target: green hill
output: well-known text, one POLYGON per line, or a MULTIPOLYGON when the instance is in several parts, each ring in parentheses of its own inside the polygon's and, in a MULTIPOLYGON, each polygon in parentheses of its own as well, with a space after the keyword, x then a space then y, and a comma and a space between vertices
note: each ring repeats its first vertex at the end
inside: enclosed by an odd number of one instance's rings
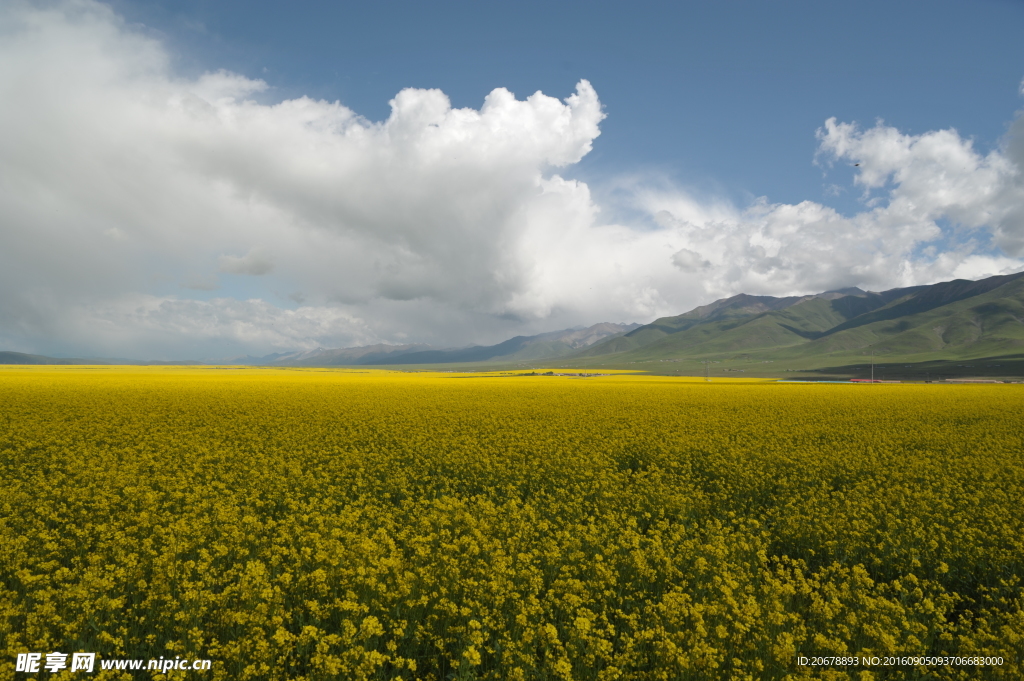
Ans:
POLYGON ((707 305, 678 316, 662 318, 619 337, 599 342, 572 357, 585 362, 637 363, 671 359, 744 359, 766 361, 799 359, 832 362, 843 358, 856 360, 866 354, 925 359, 955 359, 1024 353, 1024 272, 976 281, 959 280, 877 293, 848 289, 801 297, 777 298, 742 294, 707 305))

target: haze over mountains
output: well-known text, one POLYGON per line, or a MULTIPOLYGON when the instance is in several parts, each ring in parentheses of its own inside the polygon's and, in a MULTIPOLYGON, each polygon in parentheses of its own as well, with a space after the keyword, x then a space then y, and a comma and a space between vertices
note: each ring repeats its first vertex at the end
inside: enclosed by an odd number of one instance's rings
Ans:
POLYGON ((640 327, 640 324, 599 323, 586 328, 561 330, 532 336, 518 336, 492 346, 473 346, 455 349, 438 349, 423 345, 376 345, 332 350, 320 349, 307 352, 251 358, 239 363, 271 365, 304 366, 440 364, 492 361, 508 362, 563 357, 605 339, 616 337, 640 327))
MULTIPOLYGON (((972 281, 962 280, 876 292, 851 288, 804 296, 782 297, 738 295, 644 325, 604 323, 532 336, 517 336, 497 345, 442 349, 421 345, 376 345, 235 358, 217 364, 277 366, 359 366, 537 362, 547 360, 571 361, 578 365, 642 363, 661 360, 710 359, 737 361, 805 360, 808 365, 824 366, 861 361, 867 354, 916 362, 992 357, 1024 357, 1024 272, 972 281)), ((0 364, 143 363, 129 360, 60 359, 0 351, 0 364)))
POLYGON ((437 349, 423 344, 392 345, 380 344, 349 348, 330 349, 318 348, 314 350, 288 353, 276 353, 260 357, 246 356, 206 362, 143 362, 128 359, 56 358, 13 352, 0 352, 0 364, 85 364, 89 363, 166 364, 203 363, 214 364, 266 366, 334 366, 463 363, 487 361, 506 362, 556 358, 568 355, 602 340, 619 336, 642 326, 636 323, 627 324, 599 323, 586 328, 573 328, 531 336, 518 336, 492 346, 470 346, 462 348, 437 349))

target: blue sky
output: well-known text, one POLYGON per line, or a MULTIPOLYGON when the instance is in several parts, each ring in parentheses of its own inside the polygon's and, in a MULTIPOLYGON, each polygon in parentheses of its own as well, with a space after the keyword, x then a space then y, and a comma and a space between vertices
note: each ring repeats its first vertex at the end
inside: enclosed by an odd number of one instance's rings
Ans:
MULTIPOLYGON (((997 145, 1022 101, 1018 90, 1024 73, 1024 3, 1003 0, 839 3, 806 2, 625 3, 617 2, 373 2, 119 2, 113 5, 127 17, 167 37, 184 72, 226 68, 270 83, 268 98, 306 96, 339 101, 374 121, 388 117, 388 102, 402 87, 440 88, 456 107, 478 107, 490 90, 503 86, 522 97, 537 91, 564 97, 582 77, 594 84, 608 113, 599 141, 573 174, 597 179, 625 172, 659 172, 706 191, 795 203, 805 199, 842 203, 824 193, 821 169, 814 166, 815 132, 829 116, 870 126, 878 118, 908 134, 954 127, 985 151, 997 145)), ((831 182, 850 180, 840 173, 831 182)))
POLYGON ((645 322, 740 292, 782 296, 854 285, 874 289, 1004 273, 1024 268, 1024 134, 1021 130, 1024 2, 701 3, 277 3, 60 0, 10 3, 0 17, 0 122, 8 132, 0 157, 0 347, 29 352, 183 358, 412 341, 439 346, 497 342, 511 336, 603 322, 645 322))

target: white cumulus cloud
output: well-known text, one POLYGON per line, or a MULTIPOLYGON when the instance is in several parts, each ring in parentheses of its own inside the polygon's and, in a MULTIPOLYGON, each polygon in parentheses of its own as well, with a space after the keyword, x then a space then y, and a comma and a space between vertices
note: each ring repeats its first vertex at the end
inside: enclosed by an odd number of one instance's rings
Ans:
POLYGON ((955 130, 941 130, 918 135, 907 135, 880 123, 867 131, 860 131, 854 124, 838 123, 834 118, 826 121, 824 130, 820 131, 821 151, 838 159, 859 163, 855 182, 868 191, 890 187, 880 214, 893 222, 908 223, 915 222, 930 223, 943 218, 966 230, 983 229, 993 237, 996 245, 1012 256, 1024 255, 1024 179, 1019 161, 998 149, 983 155, 974 150, 971 140, 962 138, 955 130))
POLYGON ((0 348, 84 354, 198 356, 393 341, 462 344, 603 321, 644 321, 738 292, 788 295, 853 285, 880 288, 960 276, 978 277, 1022 268, 1024 132, 1018 119, 1003 148, 983 155, 954 130, 911 136, 881 124, 866 130, 830 118, 819 133, 821 159, 859 164, 855 182, 865 193, 863 211, 846 216, 821 203, 777 204, 763 198, 747 206, 637 182, 629 193, 632 206, 650 217, 644 225, 603 221, 600 196, 567 174, 592 148, 605 114, 595 89, 584 79, 565 100, 537 92, 521 99, 502 87, 487 95, 478 109, 454 107, 440 90, 407 89, 395 94, 387 120, 371 122, 340 103, 303 98, 275 101, 269 83, 217 69, 192 80, 178 75, 164 45, 127 25, 107 6, 88 0, 70 0, 42 5, 14 2, 0 8, 0 257, 0 348))

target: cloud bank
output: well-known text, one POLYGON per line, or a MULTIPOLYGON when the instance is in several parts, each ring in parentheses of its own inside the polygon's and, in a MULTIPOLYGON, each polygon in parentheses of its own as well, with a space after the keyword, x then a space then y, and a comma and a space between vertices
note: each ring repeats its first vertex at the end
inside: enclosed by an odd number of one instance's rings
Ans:
POLYGON ((641 224, 612 224, 601 219, 601 199, 566 173, 591 150, 605 115, 595 89, 584 79, 564 101, 538 92, 522 100, 498 87, 475 109, 455 109, 439 90, 406 89, 395 95, 387 121, 371 122, 339 103, 303 98, 276 102, 269 84, 220 70, 190 80, 175 74, 168 51, 99 4, 82 0, 48 5, 10 4, 0 12, 0 299, 0 347, 38 352, 175 357, 200 357, 382 342, 495 342, 510 335, 605 321, 645 321, 738 292, 785 295, 856 285, 874 289, 1014 271, 1024 267, 1024 129, 1017 119, 1004 148, 983 155, 953 129, 911 136, 880 123, 866 130, 830 118, 818 132, 820 164, 857 164, 854 185, 863 192, 864 210, 849 217, 819 203, 775 204, 763 198, 746 207, 636 182, 629 192, 632 207, 649 218, 641 224))

